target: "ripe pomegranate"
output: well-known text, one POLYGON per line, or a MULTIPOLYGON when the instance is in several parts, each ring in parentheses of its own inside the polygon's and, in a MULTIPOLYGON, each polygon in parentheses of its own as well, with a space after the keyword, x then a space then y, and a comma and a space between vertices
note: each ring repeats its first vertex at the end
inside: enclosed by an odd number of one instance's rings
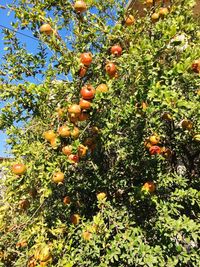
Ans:
POLYGON ((153 135, 149 137, 149 140, 152 145, 155 145, 159 143, 160 141, 160 137, 157 135, 153 135))
POLYGON ((60 143, 60 139, 57 137, 55 137, 51 139, 50 143, 53 149, 57 149, 59 147, 60 143))
POLYGON ((108 86, 105 84, 101 84, 97 86, 99 87, 96 88, 96 93, 101 93, 108 92, 108 86))
POLYGON ((85 157, 87 153, 88 147, 81 144, 80 146, 79 144, 78 150, 78 154, 80 158, 81 158, 85 157))
POLYGON ((160 15, 158 14, 160 13, 153 13, 151 17, 152 21, 154 21, 154 22, 158 21, 160 15))
POLYGON ((71 134, 70 129, 67 125, 62 125, 64 126, 61 126, 58 130, 59 135, 64 138, 70 137, 71 134))
POLYGON ((62 149, 62 153, 67 156, 69 156, 72 152, 73 147, 70 145, 66 146, 65 145, 62 149))
POLYGON ((122 51, 122 47, 119 45, 115 45, 111 47, 111 54, 112 54, 119 57, 120 55, 121 57, 122 51))
POLYGON ((65 205, 69 205, 71 202, 71 198, 69 196, 65 196, 63 199, 64 206, 65 205))
POLYGON ((155 182, 149 181, 147 182, 142 186, 142 190, 143 190, 147 191, 151 193, 155 192, 156 188, 155 184, 153 183, 155 182))
POLYGON ((68 158, 70 161, 70 162, 74 164, 74 163, 78 163, 79 161, 79 156, 74 154, 72 154, 68 156, 68 158))
POLYGON ((87 112, 83 112, 79 115, 78 120, 81 121, 85 121, 89 119, 89 114, 87 112))
POLYGON ((63 183, 64 181, 64 173, 62 172, 57 172, 53 174, 52 181, 55 183, 63 183))
POLYGON ((89 84, 84 86, 81 88, 81 89, 80 93, 83 99, 88 100, 90 100, 94 98, 95 94, 95 90, 93 86, 89 84))
POLYGON ((125 24, 126 26, 130 26, 134 24, 135 23, 135 19, 133 15, 128 15, 125 19, 125 24))
POLYGON ((91 108, 91 101, 81 98, 79 104, 79 106, 82 108, 80 109, 87 110, 91 108))
POLYGON ((161 148, 159 146, 153 145, 155 146, 151 146, 149 149, 150 154, 153 155, 160 154, 161 152, 161 148))
POLYGON ((81 107, 77 104, 73 104, 68 108, 68 112, 69 112, 71 117, 73 118, 74 117, 75 118, 79 116, 81 112, 81 107))
POLYGON ((43 24, 40 28, 39 31, 40 29, 40 33, 43 33, 47 35, 51 35, 53 32, 53 30, 50 25, 46 23, 47 24, 43 24))
POLYGON ((14 164, 12 167, 12 172, 17 175, 23 175, 26 171, 27 169, 25 165, 21 163, 17 163, 19 164, 14 164))
POLYGON ((77 139, 79 136, 80 132, 78 128, 79 127, 74 127, 72 131, 71 132, 71 137, 75 139, 77 139))
POLYGON ((160 7, 159 14, 162 18, 163 17, 166 16, 169 12, 169 11, 167 7, 162 7, 161 9, 160 7))
POLYGON ((86 11, 87 10, 87 6, 85 2, 81 0, 80 1, 76 1, 74 5, 74 10, 78 13, 82 13, 86 11))
POLYGON ((53 130, 50 130, 43 133, 44 140, 45 139, 50 142, 52 139, 56 137, 56 135, 53 130))
POLYGON ((105 69, 109 76, 113 77, 116 73, 117 71, 116 65, 114 63, 110 62, 111 63, 107 63, 105 67, 105 69))
POLYGON ((82 53, 80 57, 81 63, 86 66, 89 66, 92 62, 92 54, 89 52, 85 52, 87 53, 82 53))

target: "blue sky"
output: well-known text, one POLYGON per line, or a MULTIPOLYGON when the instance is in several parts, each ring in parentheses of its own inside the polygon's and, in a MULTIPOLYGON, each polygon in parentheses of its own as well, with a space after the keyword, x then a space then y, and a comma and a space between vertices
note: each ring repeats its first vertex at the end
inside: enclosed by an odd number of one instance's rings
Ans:
MULTIPOLYGON (((12 19, 12 18, 10 15, 8 18, 7 14, 8 10, 0 9, 1 25, 5 26, 9 26, 10 28, 10 23, 12 19)), ((5 143, 6 135, 0 131, 0 157, 3 156, 5 156, 5 143)), ((2 37, 3 39, 3 35, 1 29, 0 32, 0 60, 2 60, 3 55, 4 51, 3 49, 4 47, 2 37)), ((11 3, 11 0, 2 0, 0 4, 4 6, 7 4, 11 3)), ((0 108, 2 105, 2 103, 0 103, 0 108)))
MULTIPOLYGON (((8 13, 8 9, 1 9, 0 7, 0 19, 1 17, 0 24, 2 26, 12 28, 11 23, 13 20, 14 22, 14 17, 12 13, 8 16, 7 13, 8 13)), ((18 34, 17 33, 18 38, 25 44, 26 44, 27 49, 29 52, 33 52, 37 50, 38 43, 37 40, 34 40, 25 36, 18 34)), ((6 134, 1 131, 0 132, 0 157, 5 157, 9 155, 7 154, 6 156, 6 134)), ((3 35, 1 26, 0 27, 0 61, 2 61, 3 53, 4 55, 4 50, 3 35)), ((12 3, 13 0, 1 0, 0 2, 0 6, 5 6, 12 3)), ((33 37, 32 32, 31 32, 27 30, 23 30, 23 33, 33 37)), ((65 36, 66 32, 58 32, 62 35, 60 36, 65 36)), ((2 103, 0 103, 0 108, 2 107, 2 103)), ((57 78, 61 78, 63 77, 59 77, 57 78)))
MULTIPOLYGON (((13 14, 7 15, 8 11, 8 9, 1 9, 0 7, 0 16, 1 20, 0 21, 0 25, 11 28, 11 21, 15 20, 14 19, 13 14)), ((21 35, 17 35, 20 39, 22 41, 27 45, 27 49, 33 51, 33 48, 36 48, 38 44, 36 40, 35 42, 34 40, 21 35)), ((6 155, 6 150, 5 146, 6 142, 6 134, 1 131, 0 132, 0 157, 5 157, 6 155)), ((2 59, 4 52, 3 36, 1 26, 0 29, 0 61, 2 61, 2 59)), ((0 5, 5 6, 12 3, 12 0, 1 0, 0 3, 0 5)), ((29 35, 32 36, 32 33, 28 31, 24 31, 22 32, 29 35)), ((0 103, 0 108, 2 107, 2 103, 0 103)))

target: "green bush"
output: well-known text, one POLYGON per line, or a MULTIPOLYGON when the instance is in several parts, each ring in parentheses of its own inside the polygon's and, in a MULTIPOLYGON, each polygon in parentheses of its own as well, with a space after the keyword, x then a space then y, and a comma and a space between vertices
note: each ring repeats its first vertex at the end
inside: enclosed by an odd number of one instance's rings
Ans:
POLYGON ((159 11, 161 6, 160 2, 146 9, 145 16, 141 17, 134 11, 135 22, 131 26, 126 25, 125 1, 107 1, 87 0, 87 11, 81 14, 75 12, 73 2, 60 0, 30 1, 19 0, 10 7, 15 16, 13 27, 19 31, 25 28, 32 31, 39 42, 38 49, 30 52, 18 38, 15 32, 4 30, 5 49, 6 53, 2 64, 0 97, 4 104, 0 114, 0 125, 2 130, 6 129, 13 159, 2 164, 6 179, 2 181, 4 187, 3 202, 0 207, 0 266, 17 266, 21 267, 46 266, 69 267, 137 267, 141 266, 168 267, 197 267, 200 261, 199 246, 199 223, 200 129, 200 61, 200 27, 192 13, 193 0, 175 0, 168 9, 169 13, 156 22, 151 19, 152 14, 159 11), (73 104, 79 104, 81 87, 91 84, 95 89, 101 84, 106 84, 108 88, 107 93, 97 90, 90 109, 83 113, 90 118, 83 121, 77 120, 77 115, 70 113, 69 107, 73 104), (92 62, 86 69, 86 74, 80 78, 81 63, 79 58, 83 52, 92 52, 92 62), (110 48, 117 43, 122 47, 122 55, 117 57, 110 53, 110 48), (110 62, 116 64, 117 70, 112 76, 106 73, 105 66, 110 62), (71 137, 63 138, 58 130, 63 124, 68 126, 71 137), (44 23, 49 23, 52 28, 49 35, 40 32, 39 28, 44 23), (23 163, 27 167, 21 175, 15 174, 17 170, 15 164, 23 163), (66 145, 71 152, 69 157, 62 152, 66 145), (64 173, 64 181, 57 183, 55 179, 62 179, 58 172, 64 173))

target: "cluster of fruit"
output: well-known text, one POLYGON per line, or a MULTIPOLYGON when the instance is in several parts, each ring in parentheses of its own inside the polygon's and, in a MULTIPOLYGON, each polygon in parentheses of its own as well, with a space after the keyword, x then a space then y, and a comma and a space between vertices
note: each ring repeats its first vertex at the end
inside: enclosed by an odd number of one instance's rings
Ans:
POLYGON ((169 13, 169 9, 166 7, 161 7, 158 11, 153 13, 151 17, 152 21, 154 21, 155 22, 159 20, 159 18, 163 18, 169 13))
MULTIPOLYGON (((79 104, 74 103, 69 106, 67 110, 67 122, 58 128, 57 133, 52 130, 44 131, 43 136, 51 145, 55 150, 62 144, 62 153, 67 156, 69 161, 72 163, 76 163, 82 158, 86 156, 89 150, 91 154, 94 150, 96 145, 95 139, 99 132, 98 128, 94 126, 89 127, 90 136, 84 140, 83 144, 79 144, 78 148, 76 149, 69 143, 70 139, 72 141, 77 139, 81 132, 78 127, 78 123, 85 121, 89 119, 89 112, 92 107, 92 101, 94 98, 96 92, 107 92, 108 88, 106 84, 100 84, 95 91, 94 86, 87 84, 81 88, 80 93, 81 97, 79 100, 79 104)), ((63 108, 57 111, 59 117, 65 117, 65 109, 63 108)))
POLYGON ((144 143, 145 147, 150 151, 148 152, 152 155, 161 154, 166 158, 169 159, 172 155, 172 151, 168 148, 164 147, 160 147, 158 144, 160 143, 161 139, 159 135, 155 134, 146 139, 144 143))
MULTIPOLYGON (((92 62, 92 53, 88 52, 84 52, 86 53, 82 53, 80 57, 81 66, 79 72, 79 76, 82 78, 86 75, 88 68, 92 62)), ((111 78, 115 77, 116 78, 118 77, 117 68, 114 62, 107 62, 105 69, 106 72, 109 76, 111 78)), ((112 46, 110 50, 111 54, 117 57, 121 56, 122 52, 122 48, 119 44, 115 44, 117 45, 112 46)), ((107 92, 107 86, 100 85, 97 89, 97 92, 107 92)), ((87 98, 86 100, 88 100, 87 98)))
MULTIPOLYGON (((96 89, 90 84, 85 84, 80 91, 81 98, 79 100, 79 104, 74 103, 69 106, 67 111, 68 115, 69 123, 73 124, 65 124, 59 127, 57 133, 51 130, 44 132, 43 136, 51 145, 55 150, 61 145, 60 138, 69 138, 76 139, 79 137, 80 131, 76 124, 79 122, 85 121, 89 119, 89 112, 92 107, 92 101, 94 98, 96 93, 104 93, 108 91, 108 86, 105 84, 100 84, 96 89)), ((72 153, 73 149, 72 145, 65 145, 62 149, 63 154, 67 156, 71 163, 78 163, 79 159, 85 156, 88 150, 93 151, 95 145, 94 143, 94 139, 88 138, 83 144, 79 145, 77 153, 72 153)), ((86 72, 83 72, 83 68, 89 67, 92 62, 92 53, 82 53, 80 57, 80 61, 82 65, 79 74, 80 76, 80 72, 82 78, 86 72)), ((111 77, 116 77, 117 73, 117 69, 115 64, 111 62, 108 62, 105 67, 106 73, 111 77)), ((111 54, 118 57, 122 54, 122 49, 120 45, 115 45, 111 47, 111 54)), ((63 108, 58 110, 58 114, 61 118, 65 112, 63 108)), ((98 133, 97 127, 92 127, 91 131, 94 135, 98 133)))

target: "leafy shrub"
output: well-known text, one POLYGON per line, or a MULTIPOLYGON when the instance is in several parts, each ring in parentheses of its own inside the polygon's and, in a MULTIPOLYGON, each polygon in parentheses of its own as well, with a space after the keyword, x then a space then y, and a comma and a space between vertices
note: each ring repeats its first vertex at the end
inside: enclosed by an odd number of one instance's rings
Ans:
POLYGON ((160 2, 147 9, 144 18, 134 13, 135 23, 126 27, 126 18, 125 1, 86 1, 88 7, 85 13, 79 15, 75 12, 71 1, 19 1, 11 6, 16 19, 12 26, 16 29, 30 29, 39 41, 38 50, 29 52, 18 39, 16 33, 5 29, 4 36, 6 53, 2 65, 0 96, 5 105, 1 110, 0 121, 1 129, 6 129, 13 159, 2 164, 6 174, 4 199, 1 208, 0 266, 30 266, 91 267, 174 266, 199 266, 199 219, 200 131, 200 62, 200 27, 192 13, 193 0, 176 0, 168 9, 169 13, 155 22, 151 17, 161 6, 160 2), (68 108, 73 104, 79 104, 81 87, 89 84, 96 88, 101 84, 107 84, 108 92, 96 92, 91 108, 87 113, 88 119, 81 121, 76 119, 78 111, 71 113, 68 108), (92 52, 92 63, 85 67, 80 63, 80 55, 86 52, 92 52), (26 165, 26 172, 21 175, 13 174, 12 165, 22 163, 26 165), (58 133, 58 129, 66 123, 72 137, 62 138, 58 133), (110 53, 110 48, 117 43, 122 47, 122 55, 117 57, 110 53), (106 73, 105 67, 109 62, 114 63, 118 69, 113 75, 106 73), (40 33, 38 29, 45 22, 51 26, 50 34, 40 33), (58 172, 64 173, 64 182, 60 183, 51 180, 53 176, 57 178, 58 172), (71 149, 70 157, 63 153, 64 145, 71 149), (48 138, 53 132, 54 138, 48 138))

